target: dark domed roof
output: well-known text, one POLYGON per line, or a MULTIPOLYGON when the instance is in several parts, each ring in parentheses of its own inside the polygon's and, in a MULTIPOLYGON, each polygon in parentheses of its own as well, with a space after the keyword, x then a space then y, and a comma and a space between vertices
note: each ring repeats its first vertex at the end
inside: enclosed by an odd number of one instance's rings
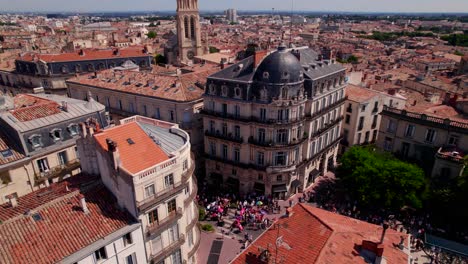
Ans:
POLYGON ((258 67, 255 73, 254 80, 261 82, 274 84, 287 83, 293 83, 301 81, 301 77, 303 69, 297 57, 290 52, 286 50, 285 46, 280 46, 277 51, 269 55, 265 58, 258 67))

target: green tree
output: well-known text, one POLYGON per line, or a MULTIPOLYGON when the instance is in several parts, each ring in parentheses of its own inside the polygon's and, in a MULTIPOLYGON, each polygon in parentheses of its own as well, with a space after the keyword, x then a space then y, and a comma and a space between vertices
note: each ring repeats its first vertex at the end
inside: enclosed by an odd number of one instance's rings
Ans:
POLYGON ((147 35, 148 38, 153 39, 157 37, 157 33, 153 31, 149 31, 149 33, 147 35))
POLYGON ((464 53, 461 52, 457 50, 453 53, 455 54, 453 55, 464 56, 464 53))
POLYGON ((155 60, 156 64, 163 64, 167 63, 167 61, 165 57, 166 56, 160 55, 162 54, 158 54, 156 55, 155 56, 155 60))
POLYGON ((151 22, 148 26, 149 27, 155 27, 157 26, 153 23, 155 22, 151 22))
POLYGON ((209 47, 209 52, 212 53, 216 53, 220 51, 220 50, 215 47, 209 47))
POLYGON ((337 171, 337 177, 341 180, 347 191, 352 197, 365 206, 383 206, 387 208, 399 209, 406 205, 416 208, 421 208, 426 188, 426 182, 423 170, 415 165, 401 161, 388 154, 379 152, 370 147, 363 147, 357 146, 349 149, 341 158, 341 165, 337 171))

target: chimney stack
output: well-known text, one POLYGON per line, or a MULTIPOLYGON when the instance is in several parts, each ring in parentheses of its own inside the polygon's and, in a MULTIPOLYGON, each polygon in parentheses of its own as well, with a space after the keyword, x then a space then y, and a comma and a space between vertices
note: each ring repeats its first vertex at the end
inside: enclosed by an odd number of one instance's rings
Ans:
POLYGON ((89 208, 88 210, 87 204, 85 198, 83 194, 79 194, 78 197, 79 198, 81 207, 84 213, 87 214, 89 213, 89 208))
POLYGON ((383 229, 379 244, 382 244, 384 240, 386 232, 389 227, 388 223, 385 220, 383 224, 383 229))
POLYGON ((117 147, 117 143, 112 140, 109 138, 107 138, 106 141, 108 149, 108 153, 110 154, 112 163, 114 170, 118 170, 120 163, 120 157, 119 152, 117 147))

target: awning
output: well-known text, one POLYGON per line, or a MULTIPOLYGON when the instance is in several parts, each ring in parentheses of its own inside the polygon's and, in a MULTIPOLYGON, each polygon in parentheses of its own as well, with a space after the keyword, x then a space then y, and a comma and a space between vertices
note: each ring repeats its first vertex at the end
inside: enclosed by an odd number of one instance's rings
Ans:
POLYGON ((274 185, 272 188, 272 192, 275 193, 287 192, 286 184, 281 184, 283 185, 274 185))
POLYGON ((295 180, 291 182, 291 188, 294 189, 303 184, 297 179, 295 179, 295 180))
POLYGON ((254 185, 253 189, 257 191, 259 191, 264 192, 265 190, 265 185, 261 183, 255 182, 254 185))

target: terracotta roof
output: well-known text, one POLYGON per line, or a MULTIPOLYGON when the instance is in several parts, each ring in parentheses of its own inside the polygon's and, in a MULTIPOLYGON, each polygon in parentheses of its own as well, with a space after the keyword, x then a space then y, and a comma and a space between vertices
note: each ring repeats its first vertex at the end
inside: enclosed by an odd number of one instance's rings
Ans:
POLYGON ((354 101, 357 102, 364 102, 376 96, 378 93, 369 89, 353 85, 348 85, 346 89, 346 95, 348 96, 348 100, 354 101))
POLYGON ((23 122, 45 117, 56 114, 61 113, 60 106, 58 103, 54 101, 41 98, 32 95, 24 94, 20 94, 14 97, 14 103, 15 109, 10 111, 11 114, 20 121, 23 122))
MULTIPOLYGON (((280 246, 277 255, 284 259, 285 263, 305 263, 310 264, 314 263, 327 264, 337 263, 344 264, 367 263, 359 253, 364 240, 368 241, 379 242, 382 232, 382 227, 303 204, 298 204, 292 208, 292 216, 280 219, 245 250, 231 263, 238 264, 259 264, 263 262, 246 262, 246 258, 249 253, 258 255, 260 253, 259 249, 266 249, 269 244, 271 253, 274 249, 278 235, 290 248, 288 251, 287 246, 280 246), (278 233, 276 229, 277 223, 281 226, 278 233)), ((402 235, 405 239, 405 245, 408 243, 406 234, 401 233, 388 229, 382 245, 383 249, 383 256, 387 261, 387 263, 408 263, 408 255, 393 245, 400 243, 402 235)))
POLYGON ((1 131, 0 134, 0 165, 4 165, 25 158, 23 154, 16 150, 16 149, 9 141, 1 131))
POLYGON ((169 100, 183 102, 187 102, 201 99, 204 92, 204 87, 208 76, 220 70, 219 67, 207 64, 204 66, 196 66, 187 73, 183 73, 179 76, 175 76, 175 69, 167 69, 164 73, 164 69, 156 68, 153 73, 141 72, 122 72, 111 70, 105 70, 100 72, 96 79, 93 74, 89 74, 72 78, 66 82, 73 83, 99 88, 147 96, 169 100))
POLYGON ((118 49, 118 55, 116 55, 116 49, 107 49, 103 50, 87 49, 83 50, 85 55, 80 55, 80 52, 67 53, 57 54, 48 54, 28 53, 22 56, 17 58, 17 60, 22 61, 31 61, 42 60, 46 62, 55 62, 78 61, 97 60, 101 59, 120 58, 136 57, 147 56, 151 56, 144 52, 144 49, 140 47, 137 48, 133 47, 118 49))
POLYGON ((100 133, 93 135, 102 149, 106 151, 108 150, 106 139, 110 139, 116 143, 120 156, 121 162, 122 162, 121 166, 131 173, 136 173, 169 159, 169 157, 149 136, 136 122, 133 122, 108 129, 100 133), (128 143, 130 138, 133 144, 128 143))
POLYGON ((0 223, 0 263, 55 263, 112 233, 134 222, 131 216, 126 212, 119 209, 112 194, 99 182, 93 186, 84 189, 83 185, 77 184, 71 184, 68 193, 66 190, 65 181, 18 198, 18 207, 12 208, 9 203, 1 205, 0 216, 2 223, 0 223), (82 210, 79 199, 81 195, 85 197, 89 213, 85 214, 82 210))

